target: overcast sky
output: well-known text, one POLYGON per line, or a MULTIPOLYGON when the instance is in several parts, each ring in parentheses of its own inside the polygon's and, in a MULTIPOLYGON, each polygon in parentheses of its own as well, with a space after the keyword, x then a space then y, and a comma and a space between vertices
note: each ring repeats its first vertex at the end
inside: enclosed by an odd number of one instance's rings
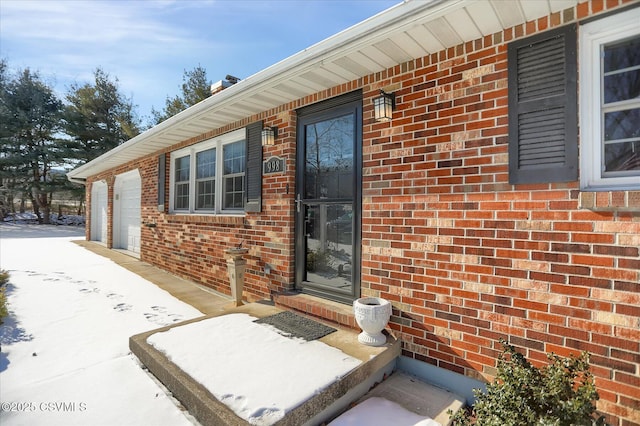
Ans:
POLYGON ((93 71, 99 66, 113 78, 118 77, 121 92, 132 99, 142 117, 148 117, 152 106, 159 110, 163 108, 166 97, 178 94, 184 70, 191 70, 200 65, 206 69, 208 77, 215 83, 229 74, 245 78, 396 4, 402 0, 119 0, 100 1, 80 0, 0 0, 0 57, 6 59, 11 70, 27 68, 37 72, 62 98, 72 82, 84 83, 93 81, 93 71))

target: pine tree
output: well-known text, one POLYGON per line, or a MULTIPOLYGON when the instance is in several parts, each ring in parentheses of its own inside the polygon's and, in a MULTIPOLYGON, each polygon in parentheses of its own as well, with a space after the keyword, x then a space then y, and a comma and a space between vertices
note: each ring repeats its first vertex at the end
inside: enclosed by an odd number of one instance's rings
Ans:
POLYGON ((167 96, 165 103, 164 111, 158 111, 152 108, 152 112, 154 124, 157 124, 169 118, 207 98, 211 95, 210 89, 211 83, 208 79, 205 69, 199 65, 191 71, 184 71, 183 76, 183 83, 181 86, 181 94, 171 98, 167 96))
POLYGON ((63 131, 71 138, 65 142, 65 155, 72 164, 77 165, 86 163, 132 138, 140 134, 140 121, 137 116, 132 101, 121 94, 119 90, 118 79, 111 80, 109 75, 99 68, 94 71, 94 84, 75 84, 71 86, 66 96, 67 103, 63 116, 63 131))
POLYGON ((17 73, 16 78, 9 78, 6 69, 6 62, 2 60, 0 95, 0 177, 7 201, 13 204, 13 197, 20 193, 30 200, 40 223, 48 223, 52 198, 57 186, 52 177, 52 169, 63 164, 63 157, 58 138, 62 104, 48 85, 42 81, 39 74, 27 68, 17 73))

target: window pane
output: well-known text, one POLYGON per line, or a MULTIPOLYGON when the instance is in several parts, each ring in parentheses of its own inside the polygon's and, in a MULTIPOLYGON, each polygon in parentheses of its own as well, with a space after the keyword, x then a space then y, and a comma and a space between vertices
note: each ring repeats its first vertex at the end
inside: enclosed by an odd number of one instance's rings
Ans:
POLYGON ((350 292, 352 284, 353 250, 353 237, 354 225, 352 204, 321 204, 308 206, 305 218, 305 248, 306 260, 305 264, 306 280, 325 286, 330 287, 338 291, 350 292))
POLYGON ((609 172, 624 171, 640 171, 640 141, 636 141, 634 142, 628 142, 609 144, 605 145, 605 171, 609 172))
POLYGON ((230 144, 223 145, 224 176, 223 185, 223 209, 242 209, 244 206, 244 190, 245 154, 245 141, 241 141, 230 144))
POLYGON ((604 102, 609 103, 631 99, 640 98, 640 69, 605 76, 604 81, 604 102))
POLYGON ((180 182, 189 181, 190 165, 190 159, 189 155, 184 157, 178 158, 175 161, 175 181, 180 182))
POLYGON ((604 49, 603 59, 604 81, 604 104, 631 99, 640 98, 640 37, 636 37, 620 43, 607 46, 604 49))
POLYGON ((185 210, 189 209, 189 189, 190 167, 190 156, 186 156, 175 159, 175 182, 174 186, 175 192, 174 208, 177 210, 185 210))
POLYGON ((215 191, 215 179, 206 180, 198 181, 197 186, 197 192, 196 196, 197 198, 196 209, 214 209, 215 191))
POLYGON ((215 148, 200 152, 196 154, 197 178, 198 179, 206 178, 215 176, 216 158, 216 152, 215 148))
POLYGON ((635 37, 622 42, 610 45, 604 48, 604 72, 609 74, 609 72, 640 65, 640 37, 635 37))
POLYGON ((244 161, 244 157, 242 158, 237 158, 237 157, 233 159, 233 172, 231 173, 237 173, 242 172, 243 168, 244 161))
POLYGON ((244 176, 224 177, 224 192, 223 196, 224 200, 223 204, 225 209, 240 209, 244 207, 244 176))
POLYGON ((604 172, 627 172, 623 175, 637 175, 640 168, 640 37, 636 37, 604 47, 602 63, 604 73, 603 80, 603 95, 605 106, 603 113, 604 159, 603 157, 604 172), (624 104, 610 106, 609 104, 625 100, 624 104))
POLYGON ((175 204, 174 208, 177 210, 183 210, 189 208, 189 183, 176 183, 175 188, 175 204))
POLYGON ((605 127, 604 136, 606 141, 634 138, 640 138, 640 108, 605 113, 605 127))
POLYGON ((224 145, 223 149, 224 169, 224 174, 226 175, 230 174, 243 173, 245 166, 245 141, 240 141, 230 144, 224 145))
POLYGON ((353 194, 353 181, 354 159, 353 153, 354 143, 354 114, 323 121, 306 126, 305 145, 305 183, 305 198, 351 198, 353 194))

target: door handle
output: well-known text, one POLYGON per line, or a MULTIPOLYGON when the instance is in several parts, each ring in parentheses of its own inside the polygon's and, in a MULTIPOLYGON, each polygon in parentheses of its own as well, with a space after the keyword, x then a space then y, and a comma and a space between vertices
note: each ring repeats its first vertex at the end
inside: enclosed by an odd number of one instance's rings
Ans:
POLYGON ((302 200, 300 196, 300 192, 299 194, 298 192, 297 197, 295 200, 296 204, 296 209, 299 214, 301 210, 301 208, 302 200))

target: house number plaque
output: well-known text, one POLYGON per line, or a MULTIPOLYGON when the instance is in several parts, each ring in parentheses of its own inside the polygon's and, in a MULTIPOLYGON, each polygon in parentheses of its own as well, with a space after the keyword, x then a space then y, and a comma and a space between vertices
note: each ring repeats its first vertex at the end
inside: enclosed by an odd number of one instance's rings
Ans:
POLYGON ((283 158, 273 156, 269 158, 263 162, 263 174, 270 174, 281 173, 285 172, 285 159, 283 158))

